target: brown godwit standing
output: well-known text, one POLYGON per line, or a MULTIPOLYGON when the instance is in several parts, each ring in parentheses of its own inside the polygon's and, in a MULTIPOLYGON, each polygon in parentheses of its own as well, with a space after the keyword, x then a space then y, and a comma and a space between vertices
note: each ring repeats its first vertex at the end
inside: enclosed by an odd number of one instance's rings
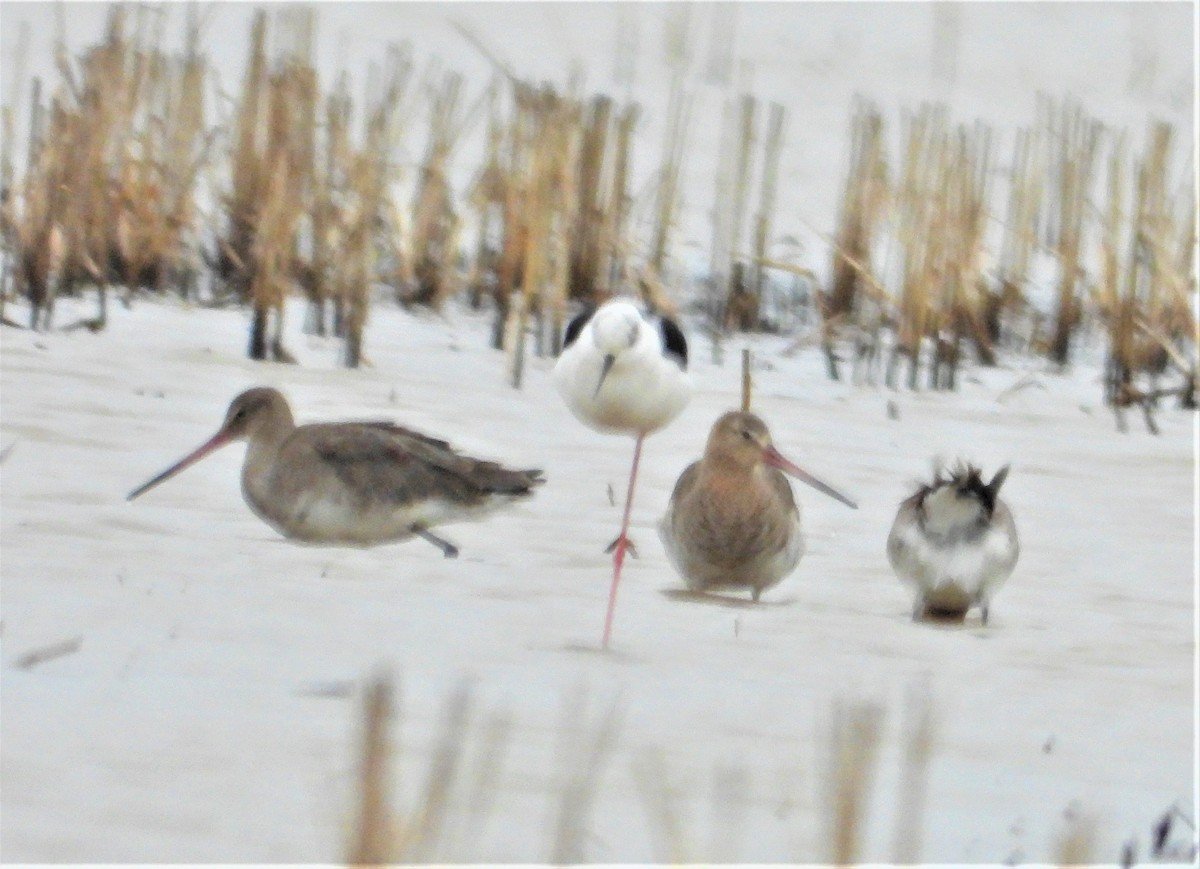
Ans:
POLYGON ((250 388, 234 399, 218 432, 199 448, 128 495, 130 501, 226 444, 245 439, 247 447, 242 473, 242 489, 245 500, 256 515, 287 538, 305 543, 365 547, 400 541, 416 535, 438 547, 446 557, 456 557, 458 549, 429 530, 447 522, 479 518, 505 503, 528 495, 543 480, 539 470, 514 470, 456 453, 447 443, 386 422, 353 422, 296 426, 286 398, 274 388, 250 388))
POLYGON ((887 542, 887 554, 894 571, 902 581, 914 587, 913 620, 926 616, 962 619, 972 606, 980 606, 982 622, 987 625, 990 599, 1013 571, 1019 554, 1019 543, 1011 512, 997 494, 1010 469, 1004 465, 988 483, 984 484, 979 467, 959 464, 947 477, 937 470, 931 483, 920 486, 916 493, 901 503, 887 542))
POLYGON ((553 372, 554 383, 572 413, 586 425, 598 431, 635 436, 635 447, 620 533, 613 545, 613 571, 601 645, 608 647, 622 566, 629 543, 628 534, 636 479, 644 438, 675 420, 691 398, 691 381, 687 374, 687 342, 679 327, 669 317, 645 315, 630 300, 617 298, 575 317, 566 328, 564 347, 553 372))
POLYGON ((703 457, 686 468, 677 481, 666 513, 657 527, 671 561, 691 591, 702 592, 727 588, 749 588, 754 600, 793 571, 805 551, 799 509, 784 471, 856 510, 856 503, 783 457, 774 446, 768 428, 758 416, 747 412, 729 412, 719 418, 711 430, 703 457))

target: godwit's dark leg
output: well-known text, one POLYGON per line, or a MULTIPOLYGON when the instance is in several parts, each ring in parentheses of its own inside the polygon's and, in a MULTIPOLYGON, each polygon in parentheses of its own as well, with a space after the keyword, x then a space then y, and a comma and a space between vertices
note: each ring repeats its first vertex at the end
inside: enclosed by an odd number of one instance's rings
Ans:
POLYGON ((762 591, 761 587, 754 587, 752 590, 752 602, 758 602, 762 591))
POLYGON ((981 604, 981 616, 982 624, 986 627, 988 623, 989 609, 987 602, 981 604))
POLYGON ((608 648, 611 632, 617 593, 623 563, 628 544, 628 533, 637 474, 644 435, 639 435, 636 442, 621 530, 616 542, 613 561, 614 568, 607 608, 602 643, 604 649, 608 648))
POLYGON ((459 552, 458 548, 449 542, 435 535, 423 526, 414 524, 409 529, 413 534, 430 543, 440 549, 446 558, 454 558, 458 556, 459 552))
POLYGON ((925 601, 924 596, 918 593, 915 598, 912 610, 912 621, 918 621, 925 615, 925 601))

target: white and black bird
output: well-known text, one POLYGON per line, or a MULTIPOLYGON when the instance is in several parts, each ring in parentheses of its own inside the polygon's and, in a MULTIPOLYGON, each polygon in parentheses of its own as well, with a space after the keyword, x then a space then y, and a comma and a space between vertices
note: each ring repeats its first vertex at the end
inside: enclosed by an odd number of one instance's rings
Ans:
POLYGON ((983 624, 987 624, 991 599, 1013 571, 1019 555, 1019 543, 1012 513, 997 495, 1010 469, 1003 466, 988 483, 984 482, 979 468, 962 463, 945 475, 939 470, 930 484, 924 484, 901 504, 887 541, 887 556, 897 576, 914 589, 913 617, 963 618, 971 607, 979 606, 983 624))
POLYGON ((552 373, 555 385, 571 412, 583 423, 596 431, 634 436, 635 447, 621 529, 613 547, 613 575, 605 621, 603 645, 608 645, 621 569, 629 543, 628 531, 641 450, 646 436, 665 427, 677 417, 691 399, 692 385, 687 373, 688 353, 686 338, 676 323, 665 316, 644 313, 631 300, 617 297, 572 319, 565 330, 564 347, 552 373))

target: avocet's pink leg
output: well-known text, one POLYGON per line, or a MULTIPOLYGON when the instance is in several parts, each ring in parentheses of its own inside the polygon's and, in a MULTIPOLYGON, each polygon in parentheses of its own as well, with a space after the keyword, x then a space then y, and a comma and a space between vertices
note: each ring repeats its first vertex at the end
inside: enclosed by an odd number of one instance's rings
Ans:
POLYGON ((611 633, 618 587, 623 563, 628 544, 628 532, 635 487, 644 435, 639 435, 636 440, 633 461, 624 512, 620 534, 617 540, 613 560, 614 570, 607 607, 602 644, 603 649, 608 649, 611 633))

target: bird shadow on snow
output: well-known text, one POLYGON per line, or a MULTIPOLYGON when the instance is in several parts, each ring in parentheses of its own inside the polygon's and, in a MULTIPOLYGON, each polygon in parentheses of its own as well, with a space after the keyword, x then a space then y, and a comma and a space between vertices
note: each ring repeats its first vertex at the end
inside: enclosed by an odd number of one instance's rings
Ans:
POLYGON ((754 601, 748 598, 734 597, 706 592, 699 592, 676 588, 660 589, 661 594, 671 600, 737 609, 753 609, 773 607, 788 606, 797 602, 797 598, 788 598, 776 600, 764 600, 754 601))
POLYGON ((993 635, 993 627, 983 625, 979 617, 967 617, 959 615, 946 615, 926 613, 916 620, 912 619, 911 614, 902 615, 903 620, 922 627, 940 631, 963 632, 982 638, 986 638, 993 635))
POLYGON ((600 657, 615 662, 630 664, 643 664, 647 659, 612 647, 605 648, 600 644, 592 645, 581 642, 569 642, 553 649, 556 651, 600 657))

